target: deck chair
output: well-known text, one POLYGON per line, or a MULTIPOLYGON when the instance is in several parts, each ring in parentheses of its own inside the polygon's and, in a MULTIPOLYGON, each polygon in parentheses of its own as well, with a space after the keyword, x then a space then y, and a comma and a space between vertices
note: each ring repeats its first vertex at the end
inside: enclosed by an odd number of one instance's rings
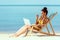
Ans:
MULTIPOLYGON (((47 32, 37 31, 39 33, 45 34, 49 36, 53 36, 56 35, 51 23, 51 21, 57 13, 57 12, 52 14, 48 17, 50 21, 45 25, 47 27, 45 27, 47 30, 47 32), (53 33, 54 34, 51 34, 47 26, 49 22, 51 29, 53 33)), ((34 26, 30 29, 29 34, 32 34, 32 31, 34 26)), ((25 36, 29 35, 28 34, 28 31, 27 31, 25 36)))

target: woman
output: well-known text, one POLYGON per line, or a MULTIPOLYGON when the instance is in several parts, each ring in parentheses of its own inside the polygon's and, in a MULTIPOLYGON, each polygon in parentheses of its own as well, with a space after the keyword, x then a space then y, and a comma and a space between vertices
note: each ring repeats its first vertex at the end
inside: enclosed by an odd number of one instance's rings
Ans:
POLYGON ((42 9, 42 13, 40 18, 38 18, 38 15, 36 16, 36 24, 33 25, 25 25, 20 29, 13 35, 14 37, 18 37, 20 35, 24 33, 28 30, 30 30, 32 28, 32 26, 36 26, 33 29, 39 31, 41 29, 45 26, 45 24, 47 24, 48 23, 49 19, 47 18, 48 11, 46 7, 45 7, 42 9), (36 28, 36 27, 38 27, 36 28), (38 29, 37 29, 38 28, 38 29))

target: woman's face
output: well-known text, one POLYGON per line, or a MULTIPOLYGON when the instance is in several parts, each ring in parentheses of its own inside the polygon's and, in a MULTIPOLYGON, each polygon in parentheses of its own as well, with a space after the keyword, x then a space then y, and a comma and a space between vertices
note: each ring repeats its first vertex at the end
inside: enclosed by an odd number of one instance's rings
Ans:
POLYGON ((46 15, 46 13, 42 11, 42 16, 46 15))

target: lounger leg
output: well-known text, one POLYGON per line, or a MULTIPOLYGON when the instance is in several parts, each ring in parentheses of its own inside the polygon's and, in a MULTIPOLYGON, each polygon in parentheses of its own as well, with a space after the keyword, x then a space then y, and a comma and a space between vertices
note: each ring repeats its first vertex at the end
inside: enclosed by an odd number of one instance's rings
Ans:
POLYGON ((46 24, 46 28, 48 32, 49 35, 50 33, 50 32, 46 24))
POLYGON ((49 22, 51 28, 53 33, 54 36, 55 34, 54 30, 51 23, 52 22, 49 22))
POLYGON ((29 31, 30 32, 27 31, 25 36, 31 36, 33 30, 33 26, 29 31))
POLYGON ((30 34, 32 34, 33 28, 33 26, 30 31, 30 34))
POLYGON ((29 35, 28 34, 28 31, 27 29, 25 36, 29 35))

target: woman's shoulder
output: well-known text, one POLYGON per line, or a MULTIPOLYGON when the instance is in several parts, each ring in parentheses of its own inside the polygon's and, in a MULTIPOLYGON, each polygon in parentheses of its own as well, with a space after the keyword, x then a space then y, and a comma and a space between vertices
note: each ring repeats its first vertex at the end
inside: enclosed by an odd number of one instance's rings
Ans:
POLYGON ((50 21, 48 17, 47 16, 46 20, 48 23, 50 21))
POLYGON ((48 16, 47 19, 48 20, 49 20, 48 16))
POLYGON ((45 24, 49 22, 49 18, 47 17, 44 21, 45 24))

